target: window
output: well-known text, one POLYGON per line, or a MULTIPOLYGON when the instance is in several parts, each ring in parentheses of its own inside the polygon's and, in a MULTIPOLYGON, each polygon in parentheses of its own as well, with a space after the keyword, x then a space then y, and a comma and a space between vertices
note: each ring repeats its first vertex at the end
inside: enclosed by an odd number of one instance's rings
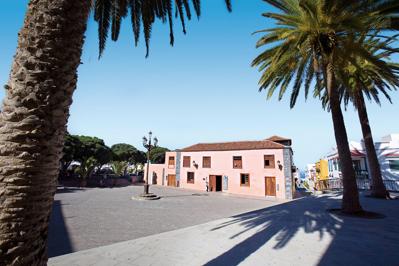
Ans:
POLYGON ((170 156, 168 160, 168 164, 169 168, 174 168, 175 162, 175 157, 174 156, 170 156))
POLYGON ((399 171, 399 160, 388 160, 389 164, 391 170, 398 171, 399 171))
POLYGON ((240 177, 240 185, 243 186, 250 186, 250 178, 249 174, 241 174, 240 177))
POLYGON ((194 172, 187 172, 187 183, 195 184, 194 183, 194 172))
POLYGON ((264 155, 264 168, 275 168, 275 159, 274 155, 264 155))
POLYGON ((233 156, 233 168, 241 169, 242 167, 242 157, 240 156, 233 156))
POLYGON ((361 165, 360 160, 352 160, 354 170, 356 171, 360 171, 361 169, 361 165))
POLYGON ((203 159, 203 168, 211 168, 211 157, 207 156, 204 156, 203 159))
POLYGON ((184 156, 183 159, 183 167, 188 167, 188 168, 190 167, 191 157, 189 156, 184 156))

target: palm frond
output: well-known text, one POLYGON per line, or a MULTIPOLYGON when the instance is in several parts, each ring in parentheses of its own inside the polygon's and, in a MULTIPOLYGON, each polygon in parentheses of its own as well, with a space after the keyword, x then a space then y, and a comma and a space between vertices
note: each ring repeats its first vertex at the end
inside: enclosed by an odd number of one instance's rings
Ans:
MULTIPOLYGON (((141 29, 142 27, 146 49, 146 58, 149 54, 150 42, 153 24, 158 20, 169 25, 170 45, 174 45, 173 18, 173 7, 175 7, 177 14, 180 19, 184 34, 186 31, 186 16, 189 21, 192 16, 190 8, 190 0, 93 0, 94 18, 98 25, 99 51, 99 58, 101 57, 105 48, 109 30, 111 30, 111 39, 114 41, 118 40, 122 21, 127 15, 130 9, 131 21, 133 32, 135 45, 137 46, 139 41, 141 29)), ((191 0, 196 15, 199 18, 201 14, 201 9, 200 0, 191 0)), ((224 0, 228 12, 232 10, 231 0, 224 0)))
POLYGON ((106 41, 108 36, 108 30, 109 30, 111 14, 112 2, 108 0, 98 0, 95 2, 94 9, 94 18, 98 23, 99 48, 99 58, 101 57, 103 52, 105 48, 106 41))
POLYGON ((397 36, 385 32, 389 21, 398 16, 397 7, 399 2, 391 0, 378 0, 374 1, 362 0, 263 0, 277 8, 280 12, 269 12, 261 15, 275 21, 276 27, 260 30, 256 32, 263 34, 256 44, 256 48, 268 47, 252 61, 252 66, 257 67, 262 74, 259 80, 260 91, 267 90, 268 99, 279 88, 279 101, 287 91, 288 86, 292 86, 290 101, 290 108, 294 107, 301 88, 305 90, 305 100, 313 83, 314 84, 313 95, 320 99, 324 108, 329 109, 329 94, 326 90, 325 73, 326 61, 333 62, 339 96, 345 106, 354 99, 357 90, 361 90, 378 104, 382 94, 390 100, 388 93, 391 89, 399 89, 399 73, 398 65, 390 62, 391 55, 398 53, 397 42, 397 36))

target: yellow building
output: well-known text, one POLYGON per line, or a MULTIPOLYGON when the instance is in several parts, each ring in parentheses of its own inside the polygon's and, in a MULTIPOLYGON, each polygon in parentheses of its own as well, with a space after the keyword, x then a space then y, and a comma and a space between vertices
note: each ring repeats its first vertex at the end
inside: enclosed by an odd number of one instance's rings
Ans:
POLYGON ((322 159, 315 163, 316 173, 316 188, 319 190, 323 190, 328 188, 328 161, 322 159))

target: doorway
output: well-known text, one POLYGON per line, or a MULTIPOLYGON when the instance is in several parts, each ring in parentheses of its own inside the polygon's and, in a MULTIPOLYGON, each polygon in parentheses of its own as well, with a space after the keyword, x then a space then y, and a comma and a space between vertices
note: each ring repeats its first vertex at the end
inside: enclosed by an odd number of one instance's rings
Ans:
POLYGON ((265 177, 265 195, 268 196, 276 196, 276 178, 274 177, 265 177))
POLYGON ((222 176, 218 175, 210 175, 209 178, 209 187, 210 191, 215 192, 216 192, 222 191, 222 176))
POLYGON ((168 175, 167 182, 167 186, 176 187, 176 175, 168 175))
POLYGON ((157 175, 154 171, 153 173, 152 180, 152 184, 155 185, 157 184, 157 175))

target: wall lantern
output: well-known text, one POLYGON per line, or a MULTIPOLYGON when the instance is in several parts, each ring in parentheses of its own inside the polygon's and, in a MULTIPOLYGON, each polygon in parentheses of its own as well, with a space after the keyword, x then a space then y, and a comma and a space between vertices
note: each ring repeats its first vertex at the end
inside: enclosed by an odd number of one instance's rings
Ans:
POLYGON ((277 162, 277 164, 279 169, 282 170, 283 169, 283 165, 281 163, 279 159, 277 162))

